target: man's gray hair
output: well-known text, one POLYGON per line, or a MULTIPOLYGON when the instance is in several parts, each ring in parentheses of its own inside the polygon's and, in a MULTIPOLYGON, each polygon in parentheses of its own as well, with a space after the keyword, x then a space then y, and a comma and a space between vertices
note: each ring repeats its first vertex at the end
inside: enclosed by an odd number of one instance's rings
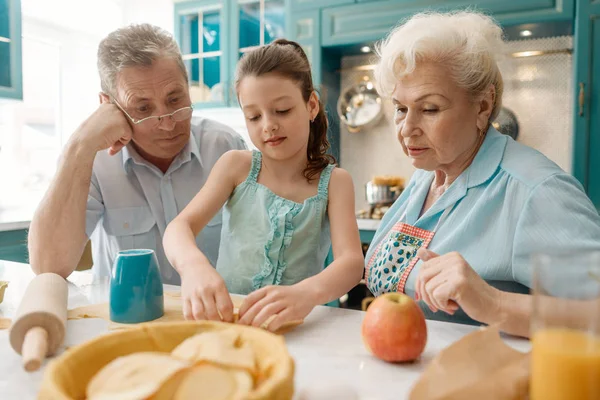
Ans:
POLYGON ((112 96, 116 95, 117 74, 124 68, 130 67, 149 66, 156 60, 163 57, 175 60, 178 64, 184 77, 188 82, 188 76, 179 47, 171 34, 160 27, 144 23, 146 24, 133 24, 116 30, 111 33, 99 43, 97 65, 101 82, 101 88, 103 92, 112 96))

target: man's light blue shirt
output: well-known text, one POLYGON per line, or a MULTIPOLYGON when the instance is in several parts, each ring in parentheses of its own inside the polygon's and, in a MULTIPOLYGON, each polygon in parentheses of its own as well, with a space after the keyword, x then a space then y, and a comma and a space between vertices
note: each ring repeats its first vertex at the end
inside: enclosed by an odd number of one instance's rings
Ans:
MULTIPOLYGON (((459 252, 478 274, 489 283, 502 290, 527 294, 532 286, 532 265, 530 257, 535 252, 600 250, 600 216, 578 181, 540 153, 490 128, 478 153, 470 166, 455 180, 441 197, 420 217, 421 211, 434 176, 434 172, 417 170, 399 198, 385 215, 367 253, 367 263, 377 245, 406 211, 405 222, 422 229, 433 230, 445 209, 452 209, 446 219, 441 223, 428 248, 440 255, 455 251, 459 252)), ((453 317, 440 311, 434 315, 420 302, 427 318, 473 323, 460 309, 453 317)), ((422 262, 418 261, 409 276, 404 289, 413 298, 415 283, 422 262)))
MULTIPOLYGON (((161 243, 166 227, 188 204, 199 191, 206 181, 213 166, 220 156, 229 150, 246 148, 243 140, 232 128, 209 119, 192 118, 190 141, 177 156, 164 174, 156 167, 141 157, 130 144, 115 156, 108 155, 107 151, 99 152, 95 158, 87 204, 86 219, 86 233, 92 241, 93 271, 95 276, 109 276, 115 258, 119 250, 138 248, 154 249, 156 253, 164 283, 180 284, 180 277, 167 260, 161 243)), ((197 236, 196 243, 212 264, 216 266, 221 232, 221 212, 219 212, 197 236)))

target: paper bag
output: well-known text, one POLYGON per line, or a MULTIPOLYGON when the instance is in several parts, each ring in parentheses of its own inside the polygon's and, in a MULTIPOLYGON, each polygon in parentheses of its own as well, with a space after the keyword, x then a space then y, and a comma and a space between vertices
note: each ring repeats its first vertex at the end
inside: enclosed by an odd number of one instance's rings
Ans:
POLYGON ((488 327, 467 335, 445 349, 436 357, 426 369, 410 393, 409 400, 455 400, 472 399, 501 400, 524 399, 528 398, 530 368, 529 363, 530 359, 529 354, 517 351, 505 344, 500 337, 498 329, 493 327, 488 327))

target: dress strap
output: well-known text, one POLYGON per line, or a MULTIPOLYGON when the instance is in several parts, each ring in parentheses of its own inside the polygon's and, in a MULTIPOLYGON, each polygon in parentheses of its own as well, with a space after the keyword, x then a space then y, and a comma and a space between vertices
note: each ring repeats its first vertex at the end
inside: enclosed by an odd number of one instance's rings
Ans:
POLYGON ((318 188, 318 195, 323 198, 328 199, 328 187, 332 172, 336 165, 330 164, 325 167, 321 173, 318 188))
POLYGON ((252 182, 257 182, 258 177, 261 167, 262 159, 262 155, 259 151, 253 150, 252 155, 252 162, 250 171, 248 176, 245 181, 252 182))

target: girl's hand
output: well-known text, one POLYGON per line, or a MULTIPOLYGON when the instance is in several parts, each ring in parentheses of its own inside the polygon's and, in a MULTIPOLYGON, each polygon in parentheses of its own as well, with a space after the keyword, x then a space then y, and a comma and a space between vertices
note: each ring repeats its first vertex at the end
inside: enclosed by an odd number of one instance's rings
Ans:
POLYGON ((423 300, 434 313, 440 310, 452 315, 460 306, 468 316, 475 320, 482 322, 489 319, 489 316, 497 312, 499 305, 500 292, 488 284, 479 276, 459 253, 453 252, 440 256, 433 252, 426 249, 419 249, 417 256, 423 260, 416 282, 415 288, 417 300, 423 300))
POLYGON ((296 284, 291 286, 267 286, 253 292, 247 296, 239 310, 239 323, 259 327, 266 323, 265 328, 273 332, 278 330, 285 323, 304 319, 316 305, 309 295, 296 284))
POLYGON ((183 307, 183 315, 186 320, 205 320, 205 319, 218 321, 233 322, 233 304, 223 279, 210 264, 202 264, 198 265, 192 265, 185 268, 181 276, 182 283, 181 288, 183 307))

